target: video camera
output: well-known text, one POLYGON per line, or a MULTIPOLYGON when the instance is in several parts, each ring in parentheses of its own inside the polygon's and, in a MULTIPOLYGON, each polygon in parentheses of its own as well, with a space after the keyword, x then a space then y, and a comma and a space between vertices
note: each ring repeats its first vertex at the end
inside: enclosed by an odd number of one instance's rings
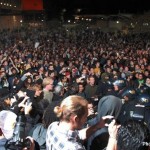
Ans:
POLYGON ((30 140, 29 139, 25 139, 25 133, 26 117, 23 115, 19 115, 17 118, 17 120, 13 134, 13 137, 9 140, 6 142, 5 146, 6 150, 21 150, 26 147, 27 149, 30 148, 31 144, 30 140))

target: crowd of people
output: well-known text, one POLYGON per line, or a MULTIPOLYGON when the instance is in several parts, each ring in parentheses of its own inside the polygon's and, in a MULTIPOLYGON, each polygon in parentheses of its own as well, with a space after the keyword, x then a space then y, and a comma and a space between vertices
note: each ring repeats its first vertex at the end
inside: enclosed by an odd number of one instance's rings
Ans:
POLYGON ((75 150, 79 149, 96 150, 104 149, 111 150, 137 149, 142 147, 149 146, 149 139, 150 121, 149 117, 150 97, 150 50, 149 43, 150 33, 124 34, 120 32, 114 33, 113 32, 105 33, 98 29, 73 29, 67 30, 63 28, 54 29, 44 28, 29 28, 27 29, 24 28, 16 30, 4 30, 0 32, 0 123, 1 135, 4 135, 0 139, 0 146, 11 147, 15 143, 19 142, 16 147, 22 149, 28 145, 23 142, 20 137, 30 139, 31 144, 34 149, 61 150, 75 150), (14 122, 19 122, 20 126, 24 128, 23 132, 16 127, 14 122), (105 123, 113 117, 113 122, 105 123), (8 128, 6 124, 12 125, 8 128))

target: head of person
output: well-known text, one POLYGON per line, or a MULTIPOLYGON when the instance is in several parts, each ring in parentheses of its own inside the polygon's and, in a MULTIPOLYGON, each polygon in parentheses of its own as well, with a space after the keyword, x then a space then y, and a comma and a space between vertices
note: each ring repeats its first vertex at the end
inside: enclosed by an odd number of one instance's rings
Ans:
POLYGON ((17 115, 14 113, 10 111, 6 110, 2 110, 0 113, 0 128, 4 137, 7 139, 10 139, 13 135, 14 128, 16 123, 17 115))
POLYGON ((59 78, 62 83, 66 83, 67 81, 67 77, 65 75, 61 75, 59 78))
POLYGON ((136 90, 139 95, 144 94, 148 94, 148 89, 150 88, 146 85, 148 84, 140 84, 142 85, 138 88, 136 90))
POLYGON ((125 72, 128 72, 129 71, 129 67, 127 66, 125 66, 124 69, 125 72))
POLYGON ((70 84, 69 86, 68 84, 68 89, 69 95, 76 95, 78 92, 78 85, 76 84, 70 84))
POLYGON ((8 94, 0 98, 0 102, 1 101, 5 104, 3 105, 10 106, 11 102, 11 94, 8 94))
POLYGON ((85 76, 86 77, 88 73, 87 74, 87 69, 84 68, 82 71, 82 76, 85 76))
POLYGON ((55 71, 49 71, 48 73, 51 78, 55 78, 55 71))
POLYGON ((114 116, 115 119, 117 119, 121 110, 122 104, 122 102, 120 98, 112 95, 107 95, 109 96, 104 96, 99 100, 97 109, 98 117, 97 115, 98 119, 100 119, 104 116, 109 115, 114 116))
MULTIPOLYGON (((68 72, 65 72, 65 75, 68 80, 72 79, 71 78, 71 76, 70 71, 66 71, 68 72)), ((68 69, 69 69, 69 68, 68 67, 68 69)))
POLYGON ((138 80, 143 80, 143 78, 144 78, 142 73, 139 73, 138 76, 138 80))
POLYGON ((41 86, 36 83, 34 84, 27 89, 30 91, 31 94, 33 92, 34 93, 34 97, 41 99, 43 98, 43 94, 41 86))
POLYGON ((92 65, 90 68, 90 74, 93 74, 91 75, 95 74, 94 69, 94 67, 92 65))
POLYGON ((13 100, 14 97, 12 97, 12 94, 7 94, 2 97, 0 97, 0 111, 3 110, 9 110, 11 105, 11 103, 12 105, 14 101, 13 100))
POLYGON ((123 89, 124 87, 125 89, 126 84, 124 80, 122 79, 118 79, 113 82, 114 88, 115 91, 119 91, 123 89))
POLYGON ((54 93, 57 95, 61 95, 60 96, 62 95, 63 97, 64 91, 64 87, 60 85, 56 85, 54 89, 54 93))
POLYGON ((133 79, 133 74, 132 73, 128 73, 127 72, 126 77, 128 81, 133 79))
POLYGON ((124 124, 118 129, 117 144, 118 150, 147 150, 148 148, 147 146, 146 148, 146 143, 149 143, 149 132, 147 126, 142 122, 137 121, 133 120, 132 121, 128 121, 124 124))
POLYGON ((124 88, 122 92, 120 94, 122 98, 126 101, 133 100, 135 99, 137 95, 135 90, 134 89, 134 88, 127 87, 129 88, 124 88))
POLYGON ((43 83, 42 84, 44 89, 47 89, 48 91, 53 90, 53 84, 54 80, 50 77, 47 77, 43 79, 43 83))
POLYGON ((141 69, 139 68, 141 67, 137 64, 135 64, 135 70, 141 69))
POLYGON ((96 65, 95 63, 96 68, 99 68, 100 66, 100 62, 96 62, 96 65))
POLYGON ((48 69, 51 71, 55 70, 54 69, 54 65, 52 64, 50 64, 48 69))
POLYGON ((26 87, 29 87, 33 82, 32 77, 28 76, 24 83, 25 88, 26 87))
POLYGON ((91 75, 91 76, 88 77, 89 83, 92 87, 93 86, 95 85, 95 77, 91 75))
POLYGON ((150 75, 148 70, 145 70, 144 72, 144 76, 147 77, 150 75))
POLYGON ((137 98, 137 103, 140 105, 142 105, 146 107, 150 107, 150 95, 148 94, 143 93, 143 94, 138 95, 137 98))
POLYGON ((60 121, 63 122, 69 123, 72 126, 70 126, 72 130, 81 129, 85 123, 87 119, 88 111, 88 104, 87 99, 86 101, 83 97, 79 96, 73 95, 71 96, 69 96, 62 101, 60 105, 61 106, 56 106, 54 109, 55 114, 56 114, 58 118, 59 116, 60 121))
POLYGON ((148 71, 150 71, 150 65, 148 65, 147 68, 148 71))
POLYGON ((108 73, 103 73, 101 76, 102 83, 103 82, 107 82, 109 80, 109 76, 108 73))
POLYGON ((105 72, 110 73, 111 73, 112 70, 110 66, 106 66, 105 71, 105 72))
POLYGON ((146 84, 149 88, 150 86, 150 76, 147 76, 146 79, 146 84))
POLYGON ((92 99, 89 99, 88 102, 88 119, 94 118, 95 116, 95 110, 94 103, 92 99))
POLYGON ((81 93, 84 91, 85 87, 84 83, 79 83, 78 86, 78 92, 81 93))
POLYGON ((11 71, 14 76, 17 72, 18 71, 14 68, 12 68, 11 71))

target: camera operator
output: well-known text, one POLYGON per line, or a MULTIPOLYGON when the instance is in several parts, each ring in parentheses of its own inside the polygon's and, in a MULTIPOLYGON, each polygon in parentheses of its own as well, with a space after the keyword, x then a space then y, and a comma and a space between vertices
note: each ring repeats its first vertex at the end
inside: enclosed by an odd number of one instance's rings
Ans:
POLYGON ((34 141, 34 139, 30 137, 26 137, 25 134, 26 130, 25 132, 26 122, 26 117, 23 115, 19 115, 17 118, 17 122, 16 122, 12 138, 6 141, 5 148, 9 150, 27 150, 25 149, 34 150, 34 149, 38 150, 39 148, 38 144, 34 141))
MULTIPOLYGON (((15 128, 15 127, 17 116, 16 114, 8 110, 2 110, 0 113, 0 132, 1 130, 0 135, 0 148, 1 150, 5 150, 8 148, 5 148, 5 146, 6 142, 10 140, 13 136, 13 135, 15 128)), ((38 150, 38 146, 36 142, 32 139, 34 138, 28 137, 25 138, 29 140, 25 140, 29 142, 30 146, 29 150, 34 150, 34 149, 38 150)), ((25 147, 24 147, 20 150, 22 150, 25 149, 23 150, 27 149, 26 144, 25 147)), ((18 149, 17 147, 16 149, 18 149)))
POLYGON ((14 95, 15 94, 11 94, 10 103, 10 110, 17 114, 18 115, 21 110, 23 106, 23 102, 24 104, 26 100, 30 98, 26 95, 26 92, 20 91, 19 92, 14 95))
POLYGON ((0 98, 1 104, 3 104, 4 108, 3 106, 3 110, 10 110, 17 114, 20 108, 18 106, 19 103, 23 100, 26 95, 27 94, 21 91, 17 92, 19 93, 13 94, 15 93, 10 93, 0 98))
POLYGON ((19 143, 21 147, 19 149, 19 145, 16 145, 20 137, 20 139, 25 137, 24 130, 25 132, 24 128, 25 122, 21 122, 23 121, 14 113, 8 110, 2 110, 0 113, 0 149, 2 150, 10 149, 17 149, 15 150, 21 149, 19 150, 25 149, 23 150, 27 149, 27 146, 30 150, 34 150, 34 149, 38 150, 38 146, 36 142, 30 137, 28 137, 19 143), (12 139, 16 139, 17 140, 13 142, 12 139), (5 148, 5 143, 6 145, 6 149, 5 148), (16 135, 14 134, 17 133, 16 135))
MULTIPOLYGON (((29 138, 26 139, 26 135, 31 128, 31 122, 32 120, 29 114, 32 108, 32 104, 29 100, 29 97, 25 96, 21 102, 17 105, 17 102, 15 106, 16 108, 17 106, 19 110, 17 115, 14 113, 10 111, 5 112, 5 114, 2 112, 6 110, 4 110, 0 112, 1 115, 0 120, 1 118, 0 123, 2 124, 0 127, 3 132, 2 132, 5 137, 1 142, 3 142, 3 147, 6 141, 5 148, 10 150, 17 149, 17 150, 28 149, 33 150, 35 146, 37 150, 38 145, 37 144, 33 139, 29 138), (10 123, 10 119, 11 117, 11 121, 14 120, 13 123, 10 123), (8 135, 6 134, 11 134, 9 137, 4 135, 8 135), (9 125, 10 125, 6 130, 5 128, 9 125), (12 126, 13 124, 13 128, 12 130, 12 126), (11 133, 9 130, 11 129, 11 133), (9 115, 10 113, 11 115, 11 116, 9 115), (14 117, 16 119, 13 119, 14 117), (11 128, 10 127, 11 125, 11 128)), ((21 92, 20 91, 19 96, 24 96, 20 94, 24 94, 21 92)), ((17 94, 16 98, 18 96, 17 94)))
POLYGON ((30 131, 30 129, 34 123, 34 119, 29 115, 31 114, 29 114, 32 109, 32 104, 31 99, 27 96, 25 92, 19 91, 17 94, 13 95, 9 96, 11 95, 6 96, 3 100, 4 105, 5 103, 5 108, 2 109, 13 111, 11 112, 15 113, 18 117, 18 115, 23 114, 24 114, 27 120, 26 127, 27 132, 29 129, 30 131))

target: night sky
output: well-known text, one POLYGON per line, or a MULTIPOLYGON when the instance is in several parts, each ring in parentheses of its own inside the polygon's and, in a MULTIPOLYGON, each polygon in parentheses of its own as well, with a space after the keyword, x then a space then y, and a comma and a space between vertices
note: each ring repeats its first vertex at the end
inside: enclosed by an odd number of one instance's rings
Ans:
POLYGON ((66 11, 65 14, 69 16, 70 16, 73 14, 77 14, 77 9, 80 8, 82 9, 80 13, 81 14, 116 14, 120 12, 121 13, 143 13, 144 11, 148 11, 150 8, 148 4, 148 0, 44 0, 44 8, 49 15, 54 16, 59 16, 63 8, 64 9, 65 7, 66 11))

